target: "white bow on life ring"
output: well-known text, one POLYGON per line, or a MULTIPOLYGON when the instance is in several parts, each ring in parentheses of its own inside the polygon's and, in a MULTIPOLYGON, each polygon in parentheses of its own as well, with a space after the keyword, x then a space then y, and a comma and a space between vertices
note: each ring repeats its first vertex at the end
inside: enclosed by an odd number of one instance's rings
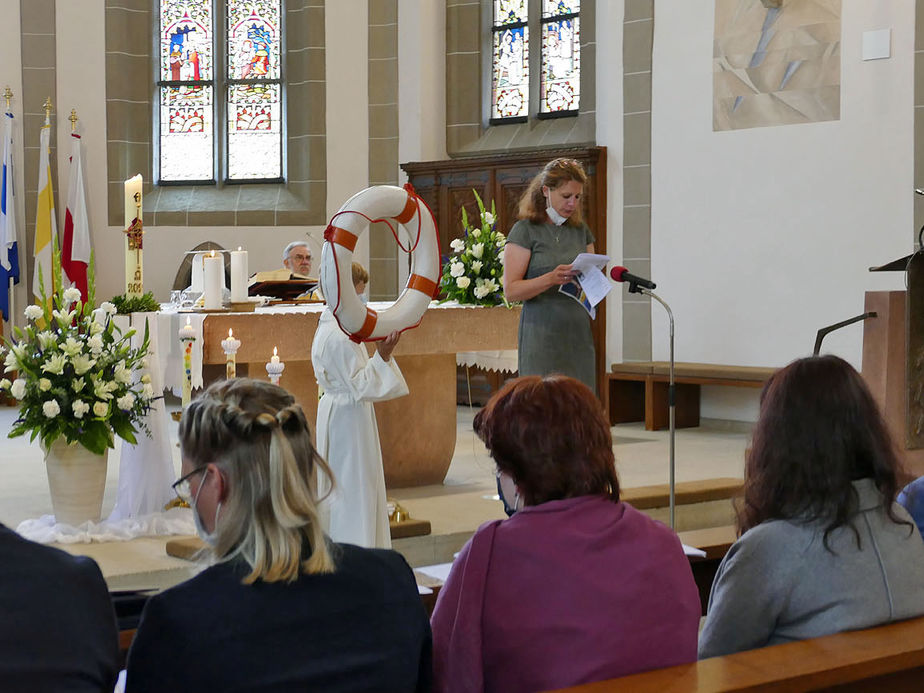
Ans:
POLYGON ((417 326, 432 299, 438 295, 441 268, 438 236, 435 221, 428 207, 409 184, 406 188, 383 185, 370 187, 352 196, 333 217, 324 233, 325 241, 322 248, 320 276, 321 289, 341 329, 355 342, 383 340, 393 331, 403 331, 417 326), (411 247, 403 250, 411 253, 411 268, 406 286, 394 303, 380 313, 367 307, 359 300, 352 283, 352 268, 353 252, 359 238, 372 222, 387 222, 397 242, 401 245, 392 222, 404 224, 412 241, 411 247))

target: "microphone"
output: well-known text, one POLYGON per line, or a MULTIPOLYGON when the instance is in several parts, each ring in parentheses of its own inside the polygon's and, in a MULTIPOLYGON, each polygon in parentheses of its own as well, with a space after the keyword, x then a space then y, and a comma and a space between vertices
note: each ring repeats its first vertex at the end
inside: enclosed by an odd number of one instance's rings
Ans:
POLYGON ((611 269, 610 274, 611 278, 617 282, 628 282, 637 286, 650 290, 657 288, 655 283, 647 279, 631 274, 626 267, 620 266, 616 266, 611 269))
POLYGON ((914 191, 916 194, 924 196, 924 189, 920 188, 914 188, 914 191))

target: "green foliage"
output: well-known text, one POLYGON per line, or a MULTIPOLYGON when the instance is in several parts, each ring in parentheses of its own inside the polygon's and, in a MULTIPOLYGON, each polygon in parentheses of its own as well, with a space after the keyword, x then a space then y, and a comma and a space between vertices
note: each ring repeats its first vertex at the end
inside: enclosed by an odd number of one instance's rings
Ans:
POLYGON ((150 410, 153 394, 149 376, 135 378, 134 373, 141 368, 150 344, 147 324, 140 346, 131 345, 135 330, 123 330, 112 320, 117 308, 110 302, 93 309, 95 278, 92 255, 88 276, 88 300, 84 304, 76 288, 63 289, 59 250, 55 246, 52 261, 54 294, 48 296, 39 270, 41 302, 24 309, 29 324, 23 329, 14 328, 14 339, 5 339, 0 354, 5 353, 6 372, 17 371, 18 378, 12 383, 6 378, 0 379, 0 388, 19 400, 19 415, 8 435, 12 438, 29 433, 31 441, 38 437, 46 448, 62 435, 68 443, 79 443, 92 452, 100 454, 114 445, 114 433, 129 442, 136 442, 135 434, 144 428, 144 418, 150 410))
POLYGON ((439 288, 446 296, 446 300, 455 300, 462 304, 485 305, 491 306, 501 304, 508 305, 503 294, 503 251, 506 239, 503 234, 495 230, 496 220, 495 205, 491 203, 491 211, 487 212, 479 194, 473 190, 479 209, 478 226, 471 225, 464 206, 461 212, 464 236, 451 242, 453 253, 443 267, 439 288))
POLYGON ((116 296, 111 299, 111 303, 115 306, 118 314, 125 315, 137 312, 155 312, 160 310, 160 304, 154 297, 153 292, 147 292, 141 296, 128 296, 124 294, 116 296))

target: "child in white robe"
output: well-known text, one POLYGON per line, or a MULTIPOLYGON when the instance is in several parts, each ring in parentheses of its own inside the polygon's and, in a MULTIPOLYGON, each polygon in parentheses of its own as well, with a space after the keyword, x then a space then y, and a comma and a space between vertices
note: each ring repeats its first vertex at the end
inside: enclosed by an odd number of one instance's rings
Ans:
MULTIPOLYGON (((312 346, 311 357, 319 387, 323 393, 319 402, 316 426, 317 451, 326 459, 334 474, 335 486, 321 507, 322 521, 331 540, 372 548, 391 548, 391 543, 381 449, 373 403, 408 395, 407 383, 391 354, 400 337, 397 331, 377 343, 374 355, 369 358, 365 345, 352 342, 340 328, 329 306, 321 316, 312 346)), ((357 294, 363 295, 369 275, 362 266, 353 262, 352 277, 357 294)))

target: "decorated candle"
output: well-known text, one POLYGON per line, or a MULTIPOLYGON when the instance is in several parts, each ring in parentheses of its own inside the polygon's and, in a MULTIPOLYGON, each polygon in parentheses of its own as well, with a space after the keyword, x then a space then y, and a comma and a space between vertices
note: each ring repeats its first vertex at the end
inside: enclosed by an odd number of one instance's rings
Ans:
POLYGON ((231 285, 231 302, 246 302, 248 299, 248 253, 240 248, 230 253, 231 285))
POLYGON ((143 269, 142 246, 143 231, 142 216, 142 196, 143 180, 140 173, 124 182, 124 220, 123 231, 126 235, 125 258, 125 274, 126 294, 130 296, 141 296, 143 292, 143 269))
POLYGON ((196 339, 196 330, 191 326, 189 317, 186 318, 186 324, 179 331, 179 337, 183 346, 182 400, 182 405, 184 409, 189 403, 191 399, 192 365, 191 366, 192 346, 196 339))
POLYGON ((266 369, 270 380, 274 385, 278 385, 281 375, 285 368, 285 364, 280 361, 276 347, 274 345, 273 353, 270 362, 266 364, 266 369))
POLYGON ((232 379, 236 377, 236 353, 241 345, 241 341, 233 337, 232 329, 228 329, 228 338, 222 340, 221 345, 226 357, 226 379, 232 379))
POLYGON ((203 259, 204 264, 203 309, 210 310, 220 309, 222 305, 222 295, 224 262, 221 255, 216 255, 214 249, 210 254, 203 259))

